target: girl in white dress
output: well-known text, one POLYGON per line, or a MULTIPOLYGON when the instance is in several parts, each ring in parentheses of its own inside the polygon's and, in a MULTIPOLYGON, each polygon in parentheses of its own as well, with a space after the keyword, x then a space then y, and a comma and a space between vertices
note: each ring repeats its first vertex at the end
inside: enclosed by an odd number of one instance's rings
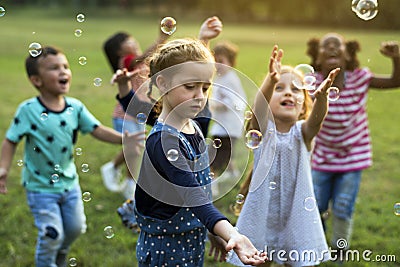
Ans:
MULTIPOLYGON (((328 109, 328 91, 339 69, 332 70, 327 78, 314 93, 315 100, 311 111, 311 100, 306 90, 297 88, 293 83, 293 79, 302 79, 299 73, 295 72, 293 68, 286 66, 281 66, 283 51, 274 45, 269 64, 269 72, 255 98, 253 118, 250 122, 250 129, 257 130, 263 133, 263 140, 259 147, 254 150, 254 162, 253 173, 247 196, 236 225, 240 233, 246 235, 253 243, 257 249, 266 251, 269 260, 290 266, 311 266, 316 265, 323 261, 329 260, 330 256, 315 199, 312 184, 310 161, 310 155, 312 148, 312 141, 320 128, 328 109)), ((226 261, 238 266, 244 266, 234 254, 226 261)), ((264 266, 270 266, 271 262, 267 262, 264 266)))

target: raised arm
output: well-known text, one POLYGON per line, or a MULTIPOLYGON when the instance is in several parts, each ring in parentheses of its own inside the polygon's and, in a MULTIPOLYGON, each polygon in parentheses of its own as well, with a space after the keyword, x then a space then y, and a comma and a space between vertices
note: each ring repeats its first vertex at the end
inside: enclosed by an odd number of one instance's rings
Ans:
POLYGON ((7 189, 6 184, 10 167, 11 167, 12 160, 14 156, 16 149, 17 143, 12 142, 7 139, 6 138, 3 142, 1 150, 0 167, 0 194, 5 194, 7 193, 7 189))
POLYGON ((392 41, 387 42, 383 42, 381 45, 380 51, 383 55, 388 57, 392 59, 392 67, 393 65, 392 73, 390 77, 382 75, 374 75, 370 83, 370 88, 382 89, 386 89, 400 87, 400 51, 398 42, 392 41))
POLYGON ((261 131, 261 133, 264 133, 266 129, 268 121, 266 120, 268 111, 268 104, 272 96, 276 83, 279 81, 280 77, 281 60, 283 56, 283 50, 279 49, 276 44, 273 48, 269 62, 269 72, 263 82, 255 97, 253 109, 253 115, 250 121, 249 129, 255 129, 261 131))
POLYGON ((303 137, 308 150, 311 150, 311 144, 312 140, 316 135, 319 131, 322 125, 322 123, 328 111, 328 103, 329 105, 328 98, 329 88, 331 87, 334 80, 341 68, 336 68, 330 72, 327 78, 323 81, 314 94, 315 99, 311 113, 308 118, 302 126, 303 137))
POLYGON ((206 45, 206 46, 210 46, 209 45, 210 40, 216 38, 222 31, 223 26, 221 21, 220 20, 217 16, 213 16, 206 19, 202 24, 199 31, 199 36, 198 38, 203 41, 206 45))

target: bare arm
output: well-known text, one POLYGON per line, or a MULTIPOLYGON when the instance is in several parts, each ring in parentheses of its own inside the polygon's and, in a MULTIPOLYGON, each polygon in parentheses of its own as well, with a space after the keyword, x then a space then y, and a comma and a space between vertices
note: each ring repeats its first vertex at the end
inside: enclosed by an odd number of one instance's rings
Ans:
POLYGON ((254 246, 249 239, 245 236, 239 233, 227 220, 220 220, 215 224, 213 231, 224 240, 227 242, 226 251, 233 249, 238 256, 241 261, 245 264, 254 265, 259 265, 263 263, 267 260, 267 256, 265 252, 260 253, 254 246))
POLYGON ((113 129, 109 127, 103 126, 105 125, 100 125, 91 133, 93 137, 94 137, 99 140, 102 141, 109 143, 118 144, 122 144, 122 134, 113 129))
POLYGON ((202 24, 199 31, 199 36, 198 38, 203 41, 206 45, 206 46, 210 46, 209 45, 210 40, 216 38, 222 31, 222 27, 223 27, 222 23, 218 17, 217 16, 213 16, 206 19, 202 24))
POLYGON ((0 194, 6 194, 7 192, 6 182, 7 180, 9 170, 11 166, 12 160, 15 154, 17 143, 12 142, 7 139, 6 138, 3 142, 1 150, 0 169, 0 194))
POLYGON ((315 99, 311 113, 307 120, 306 120, 302 126, 302 131, 304 140, 308 149, 311 150, 311 144, 312 140, 316 135, 319 131, 322 125, 322 123, 328 111, 328 91, 341 68, 337 68, 329 72, 328 76, 321 84, 318 89, 314 92, 315 99))
POLYGON ((382 89, 386 89, 400 87, 400 57, 399 44, 393 40, 389 42, 383 42, 379 51, 384 55, 392 59, 392 64, 393 68, 391 76, 389 77, 381 75, 374 75, 371 81, 370 86, 372 88, 382 89))
POLYGON ((273 48, 269 62, 269 72, 263 82, 255 97, 253 111, 253 115, 250 121, 250 129, 255 129, 261 131, 263 134, 266 130, 268 121, 266 120, 268 111, 268 104, 271 98, 276 84, 280 78, 280 74, 281 60, 283 56, 283 50, 279 49, 276 44, 273 48))

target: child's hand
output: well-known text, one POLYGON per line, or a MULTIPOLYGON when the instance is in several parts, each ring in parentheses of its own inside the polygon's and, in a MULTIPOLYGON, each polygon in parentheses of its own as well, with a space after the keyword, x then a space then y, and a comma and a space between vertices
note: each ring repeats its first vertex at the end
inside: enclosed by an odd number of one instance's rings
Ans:
POLYGON ((332 85, 334 81, 334 80, 339 72, 340 72, 340 68, 336 68, 336 69, 331 70, 328 76, 320 85, 314 93, 315 98, 323 97, 327 97, 327 96, 329 92, 329 87, 330 89, 332 85))
POLYGON ((118 69, 114 74, 112 77, 111 82, 111 84, 117 83, 118 84, 123 84, 128 83, 133 74, 133 72, 128 72, 126 68, 125 68, 122 70, 118 69))
POLYGON ((226 247, 226 251, 233 249, 238 256, 241 261, 245 264, 252 265, 258 265, 262 264, 267 260, 268 260, 266 252, 262 252, 258 251, 247 237, 238 233, 232 236, 229 241, 226 247))
POLYGON ((207 42, 211 39, 215 38, 222 32, 222 28, 223 26, 221 21, 220 20, 217 16, 212 16, 214 17, 207 18, 203 23, 200 28, 199 35, 199 39, 204 41, 207 42))
POLYGON ((210 243, 209 256, 213 256, 214 254, 214 260, 222 262, 225 261, 226 255, 227 257, 227 252, 225 249, 227 244, 225 240, 218 236, 216 236, 210 233, 208 233, 208 237, 210 241, 210 243))
POLYGON ((280 77, 281 62, 283 55, 283 50, 278 48, 278 46, 276 45, 274 45, 271 55, 269 63, 269 74, 270 78, 273 83, 277 83, 279 81, 280 77))
POLYGON ((144 147, 145 135, 145 131, 141 131, 130 134, 129 132, 125 131, 123 138, 124 148, 124 152, 126 157, 135 157, 139 155, 143 149, 144 147))
POLYGON ((390 41, 388 42, 383 42, 381 45, 380 52, 384 55, 391 58, 396 58, 400 57, 399 45, 398 42, 394 41, 390 41))
POLYGON ((4 168, 0 168, 0 194, 6 194, 7 192, 6 182, 8 174, 7 170, 4 168))

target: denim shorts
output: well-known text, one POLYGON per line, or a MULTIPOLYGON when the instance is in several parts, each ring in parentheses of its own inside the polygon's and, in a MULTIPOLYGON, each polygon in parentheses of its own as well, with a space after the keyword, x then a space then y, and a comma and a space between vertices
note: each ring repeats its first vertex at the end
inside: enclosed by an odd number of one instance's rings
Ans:
POLYGON ((314 190, 319 210, 321 214, 327 210, 331 200, 332 210, 333 214, 339 218, 346 220, 351 219, 354 211, 354 208, 360 184, 362 171, 342 172, 327 172, 312 170, 312 174, 314 190))

